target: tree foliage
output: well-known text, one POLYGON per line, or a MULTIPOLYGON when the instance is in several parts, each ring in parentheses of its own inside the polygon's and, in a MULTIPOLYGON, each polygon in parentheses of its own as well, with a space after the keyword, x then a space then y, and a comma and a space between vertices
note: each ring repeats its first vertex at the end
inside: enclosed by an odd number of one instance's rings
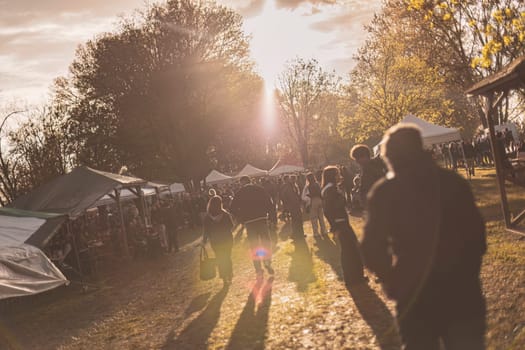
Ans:
MULTIPOLYGON (((452 0, 437 1, 431 0, 405 0, 404 4, 407 10, 407 15, 422 33, 426 34, 427 42, 432 47, 441 67, 457 87, 464 90, 480 79, 499 70, 514 59, 525 53, 525 2, 517 0, 485 0, 481 1, 469 0, 464 1, 452 0)), ((508 107, 508 103, 504 103, 497 111, 499 123, 507 121, 512 112, 508 107)), ((478 101, 474 101, 476 111, 481 118, 483 114, 482 107, 478 101)), ((519 92, 517 98, 523 99, 524 94, 519 92)))
POLYGON ((70 78, 56 80, 55 104, 68 110, 68 132, 76 137, 75 151, 80 163, 115 171, 124 163, 134 174, 148 178, 186 181, 203 178, 209 171, 212 165, 225 166, 226 158, 214 157, 215 153, 234 152, 244 148, 246 154, 255 148, 264 150, 251 135, 242 135, 242 131, 250 128, 254 121, 256 103, 262 90, 261 80, 253 73, 248 48, 248 37, 242 32, 242 18, 231 10, 213 3, 199 3, 188 0, 179 0, 149 6, 145 11, 123 21, 115 32, 102 34, 79 48, 70 69, 70 78))

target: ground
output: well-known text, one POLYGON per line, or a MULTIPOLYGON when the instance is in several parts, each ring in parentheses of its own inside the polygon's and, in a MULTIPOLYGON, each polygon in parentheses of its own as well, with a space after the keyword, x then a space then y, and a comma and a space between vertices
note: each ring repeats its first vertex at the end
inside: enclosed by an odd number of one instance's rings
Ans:
MULTIPOLYGON (((341 349, 399 349, 399 341, 392 315, 393 307, 371 275, 370 283, 348 291, 341 280, 338 248, 331 236, 317 242, 312 239, 310 225, 305 221, 307 245, 294 247, 290 240, 280 240, 274 257, 275 277, 266 275, 262 283, 257 283, 244 241, 234 246, 234 278, 230 288, 223 288, 220 280, 200 281, 198 277, 198 260, 197 233, 193 232, 183 237, 187 242, 181 252, 151 260, 141 260, 113 267, 112 272, 90 283, 84 291, 76 284, 13 305, 0 316, 0 348, 23 349, 341 349)), ((525 349, 525 238, 515 234, 506 233, 503 228, 493 172, 481 171, 471 181, 477 200, 487 221, 489 250, 485 257, 482 273, 483 286, 488 308, 486 340, 489 349, 525 349)), ((509 189, 513 205, 525 205, 525 196, 509 189)), ((353 216, 350 221, 359 235, 362 228, 362 219, 353 216)), ((281 226, 283 234, 288 229, 281 226)))

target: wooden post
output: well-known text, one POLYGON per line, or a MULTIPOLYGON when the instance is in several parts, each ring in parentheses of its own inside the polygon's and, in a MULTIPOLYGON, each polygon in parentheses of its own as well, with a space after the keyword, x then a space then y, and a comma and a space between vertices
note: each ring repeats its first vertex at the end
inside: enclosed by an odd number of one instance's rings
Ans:
POLYGON ((120 189, 115 189, 115 199, 117 203, 120 218, 121 224, 121 240, 124 246, 124 255, 126 259, 130 258, 129 250, 127 237, 127 233, 124 220, 120 198, 120 189))
POLYGON ((70 225, 70 221, 71 220, 67 219, 66 228, 68 235, 72 237, 73 248, 75 256, 76 262, 77 260, 78 271, 81 277, 83 277, 82 267, 81 265, 78 248, 76 241, 75 234, 72 234, 71 231, 70 225))
POLYGON ((511 216, 509 208, 505 186, 505 176, 503 166, 503 162, 497 149, 497 141, 495 131, 494 122, 492 116, 494 108, 493 104, 494 94, 492 91, 489 95, 485 95, 486 101, 486 108, 485 113, 488 126, 491 143, 492 151, 496 170, 497 180, 498 186, 501 198, 501 202, 504 219, 506 227, 509 228, 511 225, 511 216))

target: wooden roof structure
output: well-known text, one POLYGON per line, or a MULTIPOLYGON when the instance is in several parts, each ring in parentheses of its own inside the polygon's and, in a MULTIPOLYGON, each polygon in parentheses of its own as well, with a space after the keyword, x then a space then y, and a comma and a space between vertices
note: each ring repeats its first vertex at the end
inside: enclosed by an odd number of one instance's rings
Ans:
POLYGON ((481 80, 466 91, 467 94, 475 96, 483 96, 486 104, 484 109, 486 125, 488 126, 490 139, 494 158, 503 214, 506 227, 509 231, 521 234, 525 234, 525 230, 519 228, 518 225, 525 217, 525 209, 515 216, 510 210, 505 185, 505 180, 513 178, 509 174, 509 169, 505 168, 500 152, 496 151, 497 143, 495 129, 494 112, 512 89, 525 88, 525 55, 516 59, 503 68, 498 72, 491 75, 481 80))

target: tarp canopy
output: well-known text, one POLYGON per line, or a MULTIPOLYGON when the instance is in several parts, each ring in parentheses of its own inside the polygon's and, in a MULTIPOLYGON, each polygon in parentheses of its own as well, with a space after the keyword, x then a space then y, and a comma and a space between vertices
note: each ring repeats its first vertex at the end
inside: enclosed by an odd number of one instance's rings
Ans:
POLYGON ((227 175, 221 173, 216 170, 212 170, 205 180, 207 185, 208 184, 212 185, 215 184, 220 184, 230 182, 234 179, 233 178, 227 175))
MULTIPOLYGON (((428 148, 433 145, 461 140, 461 136, 458 130, 454 128, 449 128, 433 124, 429 122, 419 118, 413 115, 407 115, 397 124, 404 124, 409 123, 417 125, 420 128, 424 146, 428 148)), ((374 147, 374 153, 377 154, 382 141, 374 147)))
POLYGON ((75 219, 94 204, 99 199, 114 189, 144 185, 146 182, 142 179, 109 173, 85 167, 78 167, 69 173, 58 177, 50 182, 41 186, 29 193, 16 199, 16 200, 8 206, 15 208, 34 211, 39 211, 63 214, 67 214, 71 219, 75 219))
POLYGON ((264 176, 268 175, 268 171, 258 168, 249 164, 247 164, 235 177, 235 178, 239 178, 243 176, 256 177, 264 176))
POLYGON ((0 299, 36 294, 42 292, 55 288, 68 282, 64 275, 60 271, 45 255, 41 250, 33 246, 26 244, 11 246, 0 246, 0 299))
POLYGON ((171 192, 173 193, 177 193, 184 192, 185 190, 185 188, 183 184, 179 183, 174 183, 169 186, 171 192))
POLYGON ((44 253, 40 250, 57 231, 66 219, 67 215, 60 215, 49 213, 32 212, 10 208, 0 208, 0 299, 35 294, 66 284, 67 280, 54 264, 46 257, 44 253))
POLYGON ((306 169, 305 168, 300 166, 294 165, 279 165, 270 171, 269 174, 271 176, 276 176, 291 173, 302 172, 306 169))
POLYGON ((0 208, 0 247, 5 246, 11 246, 26 243, 30 244, 39 248, 43 248, 52 237, 56 233, 67 218, 67 215, 27 211, 11 208, 0 208))

